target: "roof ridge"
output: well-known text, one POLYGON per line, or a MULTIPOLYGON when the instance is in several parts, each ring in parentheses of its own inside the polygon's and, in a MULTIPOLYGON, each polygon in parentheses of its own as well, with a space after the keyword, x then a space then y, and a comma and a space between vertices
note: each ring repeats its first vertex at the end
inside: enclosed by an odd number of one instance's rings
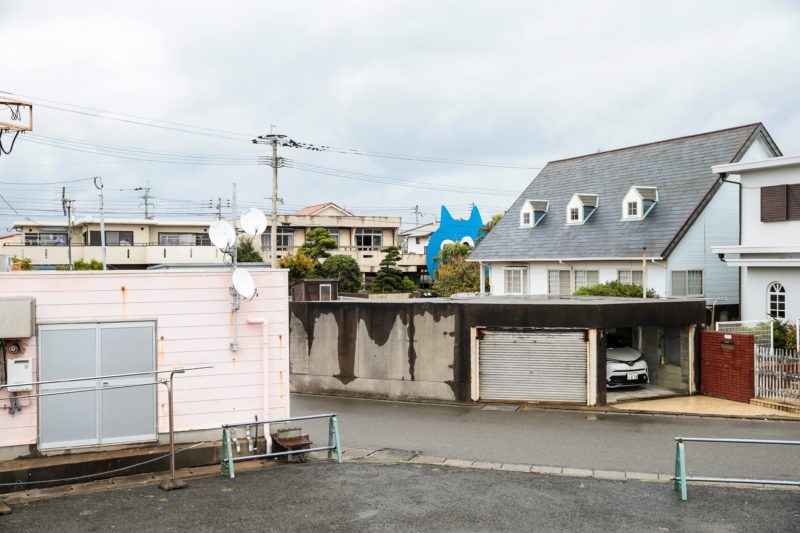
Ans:
POLYGON ((613 153, 632 149, 678 141, 693 138, 707 136, 734 130, 748 128, 757 128, 763 125, 762 121, 748 124, 706 132, 681 136, 662 140, 608 150, 550 161, 548 164, 568 161, 613 153))

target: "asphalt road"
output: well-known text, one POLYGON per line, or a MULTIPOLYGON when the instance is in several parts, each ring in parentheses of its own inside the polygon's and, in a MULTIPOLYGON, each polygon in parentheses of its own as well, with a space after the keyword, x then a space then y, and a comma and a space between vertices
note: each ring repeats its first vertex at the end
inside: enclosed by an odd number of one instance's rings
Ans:
POLYGON ((795 492, 692 486, 688 502, 680 502, 667 483, 620 482, 505 472, 403 464, 394 465, 317 462, 244 473, 232 481, 222 476, 191 480, 186 489, 165 494, 153 485, 35 502, 27 507, 16 507, 13 514, 0 517, 0 529, 3 533, 54 531, 62 532, 155 531, 163 532, 336 531, 625 531, 660 532, 675 531, 730 532, 747 531, 796 532, 800 517, 800 494, 795 492))
MULTIPOLYGON (((471 460, 671 474, 674 467, 675 436, 756 438, 761 439, 800 440, 800 422, 762 421, 652 415, 613 414, 609 415, 565 411, 523 410, 512 412, 487 411, 474 406, 449 406, 301 395, 294 394, 291 400, 292 416, 330 412, 338 413, 343 446, 374 449, 387 448, 420 451, 427 455, 471 460)), ((686 443, 688 475, 765 479, 800 480, 800 446, 765 446, 686 443)), ((316 442, 326 442, 326 428, 320 423, 303 422, 316 442)))

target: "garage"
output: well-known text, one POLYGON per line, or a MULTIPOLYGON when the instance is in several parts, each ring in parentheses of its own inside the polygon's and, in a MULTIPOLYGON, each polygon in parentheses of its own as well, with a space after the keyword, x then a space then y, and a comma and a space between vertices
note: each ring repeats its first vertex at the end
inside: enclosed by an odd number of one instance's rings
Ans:
POLYGON ((518 401, 575 403, 586 404, 588 396, 587 374, 589 347, 587 330, 479 329, 477 336, 478 393, 480 401, 518 401))
POLYGON ((157 438, 156 427, 155 344, 155 322, 114 322, 98 323, 43 325, 39 327, 39 376, 42 381, 57 382, 40 385, 43 395, 39 399, 39 450, 134 442, 153 441, 157 438), (114 376, 101 379, 83 379, 91 376, 114 376))

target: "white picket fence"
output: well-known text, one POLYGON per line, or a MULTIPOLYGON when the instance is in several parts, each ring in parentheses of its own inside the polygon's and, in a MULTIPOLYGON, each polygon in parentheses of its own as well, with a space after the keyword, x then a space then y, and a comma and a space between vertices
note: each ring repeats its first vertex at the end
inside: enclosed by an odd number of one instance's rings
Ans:
POLYGON ((780 349, 771 349, 761 346, 755 346, 755 377, 756 397, 787 403, 800 404, 800 352, 780 349))

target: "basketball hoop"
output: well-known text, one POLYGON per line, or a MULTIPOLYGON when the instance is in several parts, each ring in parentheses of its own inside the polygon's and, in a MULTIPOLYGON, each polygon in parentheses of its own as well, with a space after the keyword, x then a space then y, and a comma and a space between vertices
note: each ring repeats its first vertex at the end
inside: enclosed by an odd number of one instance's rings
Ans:
POLYGON ((32 130, 32 104, 20 101, 5 99, 0 99, 0 156, 10 154, 20 133, 32 130), (9 143, 3 139, 3 134, 10 134, 14 132, 9 143))

